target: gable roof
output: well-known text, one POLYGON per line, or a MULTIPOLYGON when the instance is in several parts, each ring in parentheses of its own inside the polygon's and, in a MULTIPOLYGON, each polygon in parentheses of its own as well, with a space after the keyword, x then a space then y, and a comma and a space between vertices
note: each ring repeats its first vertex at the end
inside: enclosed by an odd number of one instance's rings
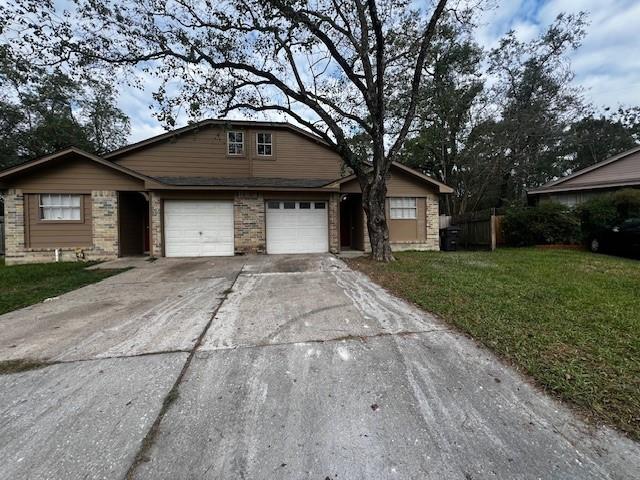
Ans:
POLYGON ((329 145, 321 138, 305 130, 287 122, 236 120, 214 119, 208 119, 155 136, 126 146, 107 153, 102 157, 107 158, 115 158, 121 155, 142 149, 163 141, 169 140, 181 135, 200 129, 212 126, 245 127, 285 129, 325 147, 331 149, 329 145))
MULTIPOLYGON (((295 179, 267 178, 260 180, 253 177, 233 179, 206 177, 151 177, 129 168, 122 166, 109 158, 148 146, 203 127, 215 125, 243 126, 269 128, 285 128, 329 148, 328 144, 318 137, 295 126, 286 122, 263 122, 236 120, 238 121, 210 119, 156 136, 107 153, 101 157, 73 146, 62 150, 0 171, 0 180, 18 174, 29 171, 53 161, 62 159, 68 156, 78 156, 143 181, 151 185, 163 185, 177 187, 246 187, 319 188, 328 189, 337 188, 344 183, 355 179, 356 175, 352 174, 333 181, 324 179, 295 179)), ((412 176, 437 188, 439 193, 453 193, 453 189, 447 185, 431 177, 398 162, 393 162, 392 166, 412 176)))
MULTIPOLYGON (((452 193, 454 192, 453 188, 433 178, 407 166, 401 163, 395 161, 392 162, 392 166, 397 168, 410 175, 437 188, 439 193, 452 193)), ((352 174, 344 177, 331 184, 340 185, 350 181, 356 179, 356 174, 352 174)))
POLYGON ((149 177, 133 170, 110 161, 94 154, 92 154, 76 147, 70 147, 52 154, 37 158, 15 166, 6 168, 0 172, 0 179, 6 178, 17 174, 29 171, 33 169, 51 162, 68 156, 75 155, 104 166, 108 168, 113 169, 129 176, 145 181, 154 180, 149 177))
MULTIPOLYGON (((574 185, 568 185, 567 182, 573 181, 585 175, 608 166, 616 162, 626 159, 633 154, 640 153, 640 146, 638 146, 590 166, 536 188, 529 190, 528 193, 532 195, 546 193, 599 188, 606 188, 624 186, 640 185, 640 166, 638 168, 639 175, 636 177, 623 174, 616 179, 599 181, 587 181, 574 185)), ((638 157, 638 163, 640 164, 640 157, 638 157)))

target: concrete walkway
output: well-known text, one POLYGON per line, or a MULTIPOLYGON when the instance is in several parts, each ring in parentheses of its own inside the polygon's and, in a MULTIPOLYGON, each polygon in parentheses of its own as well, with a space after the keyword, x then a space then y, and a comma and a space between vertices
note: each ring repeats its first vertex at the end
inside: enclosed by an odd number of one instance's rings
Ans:
POLYGON ((0 376, 0 478, 64 478, 219 479, 223 478, 436 479, 529 478, 624 479, 640 478, 640 446, 610 430, 590 428, 565 408, 530 386, 523 378, 470 340, 448 329, 443 323, 392 296, 330 255, 237 257, 221 259, 161 259, 39 305, 0 316, 0 360, 30 358, 56 362, 40 370, 0 376))

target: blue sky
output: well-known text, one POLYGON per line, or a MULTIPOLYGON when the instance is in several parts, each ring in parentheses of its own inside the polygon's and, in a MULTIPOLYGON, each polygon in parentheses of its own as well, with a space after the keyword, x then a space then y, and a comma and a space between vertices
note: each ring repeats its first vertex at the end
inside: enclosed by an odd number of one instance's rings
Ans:
MULTIPOLYGON (((476 37, 479 43, 488 48, 493 47, 501 36, 510 29, 514 30, 521 39, 526 40, 536 37, 560 12, 576 13, 580 11, 588 12, 587 35, 581 47, 571 55, 572 66, 576 76, 574 82, 584 88, 585 99, 598 107, 636 106, 640 104, 640 6, 639 0, 496 0, 494 8, 484 13, 477 30, 476 37)), ((164 132, 163 128, 154 117, 149 107, 152 101, 153 81, 149 80, 144 91, 131 88, 123 88, 119 101, 120 106, 131 118, 131 141, 136 141, 164 132)))

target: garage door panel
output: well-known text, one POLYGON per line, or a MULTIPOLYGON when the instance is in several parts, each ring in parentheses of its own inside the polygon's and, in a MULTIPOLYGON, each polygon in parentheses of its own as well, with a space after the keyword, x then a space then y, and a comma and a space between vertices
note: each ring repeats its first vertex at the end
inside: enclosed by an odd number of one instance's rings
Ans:
POLYGON ((226 256, 234 254, 233 202, 229 201, 202 201, 173 200, 164 202, 165 218, 165 254, 169 257, 204 256, 226 256))
POLYGON ((267 225, 267 253, 322 253, 328 251, 328 221, 326 205, 324 202, 313 202, 304 201, 300 202, 290 202, 295 204, 295 208, 283 209, 283 202, 268 202, 266 219, 267 225), (311 208, 300 208, 300 203, 310 203, 311 208), (326 208, 315 208, 316 203, 320 204, 326 208), (280 208, 273 208, 277 203, 280 208))

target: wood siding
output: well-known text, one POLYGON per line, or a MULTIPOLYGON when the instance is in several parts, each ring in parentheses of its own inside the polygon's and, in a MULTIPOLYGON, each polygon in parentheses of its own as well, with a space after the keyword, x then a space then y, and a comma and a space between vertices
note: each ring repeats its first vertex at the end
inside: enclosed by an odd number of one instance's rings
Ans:
POLYGON ((190 191, 168 190, 166 191, 158 191, 154 192, 156 196, 164 200, 233 200, 235 192, 233 191, 190 191))
POLYGON ((198 176, 237 177, 250 176, 249 160, 248 156, 226 156, 226 132, 221 128, 204 128, 183 134, 176 138, 149 145, 139 150, 124 154, 113 160, 122 165, 149 176, 198 176))
MULTIPOLYGON (((387 197, 425 197, 432 193, 437 193, 436 188, 431 188, 428 184, 397 169, 392 167, 391 174, 387 182, 387 197)), ((356 178, 341 185, 341 193, 361 193, 360 186, 356 178)))
POLYGON ((120 164, 149 176, 182 176, 227 177, 266 177, 335 179, 340 177, 341 160, 337 154, 305 137, 285 129, 260 129, 238 128, 225 129, 217 127, 209 127, 183 134, 176 138, 149 145, 137 151, 126 153, 114 159, 120 164), (245 132, 245 154, 236 156, 227 154, 227 134, 229 130, 245 132), (259 157, 256 153, 256 134, 258 133, 272 133, 273 145, 273 153, 271 157, 259 157))
POLYGON ((59 221, 40 221, 39 194, 25 194, 25 243, 27 248, 64 248, 87 247, 92 246, 92 202, 91 195, 82 195, 83 218, 81 222, 59 221))
POLYGON ((426 225, 425 198, 416 198, 416 219, 391 219, 389 205, 389 198, 399 195, 389 195, 386 201, 386 209, 389 227, 391 242, 423 242, 426 238, 426 225))
POLYGON ((319 192, 264 192, 263 195, 265 201, 272 200, 278 200, 305 201, 305 200, 312 201, 329 201, 329 193, 319 192))
MULTIPOLYGON (((274 158, 253 156, 253 167, 252 176, 261 177, 328 179, 332 180, 340 177, 342 161, 339 156, 327 148, 290 131, 283 130, 274 133, 274 158)), ((255 150, 255 130, 251 137, 253 141, 253 147, 255 150)))
POLYGON ((594 184, 624 182, 640 178, 640 152, 636 152, 626 157, 599 168, 573 178, 559 184, 557 188, 573 187, 594 184))
MULTIPOLYGON (((433 194, 438 195, 437 190, 426 183, 392 166, 391 174, 387 183, 387 191, 386 210, 391 243, 422 243, 427 241, 426 232, 427 228, 426 221, 426 197, 433 194), (389 199, 395 197, 416 197, 416 219, 390 219, 389 199)), ((341 193, 361 193, 357 179, 341 184, 341 193)), ((437 211, 432 215, 438 215, 437 211)))
POLYGON ((11 187, 21 189, 27 193, 89 193, 93 190, 122 190, 129 191, 144 190, 144 183, 140 180, 114 170, 108 167, 100 165, 87 159, 70 159, 55 163, 17 177, 11 180, 11 187))

